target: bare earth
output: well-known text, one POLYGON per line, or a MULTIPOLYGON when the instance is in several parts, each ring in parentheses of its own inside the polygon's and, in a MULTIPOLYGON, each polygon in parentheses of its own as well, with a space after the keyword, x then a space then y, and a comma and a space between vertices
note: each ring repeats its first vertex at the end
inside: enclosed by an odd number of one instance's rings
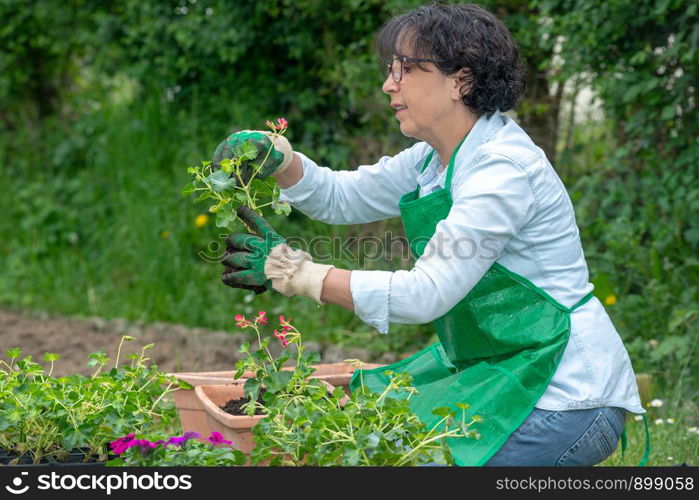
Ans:
MULTIPOLYGON (((109 320, 98 318, 80 319, 52 316, 39 312, 18 312, 0 308, 0 359, 6 360, 5 351, 12 347, 20 347, 25 355, 32 355, 34 360, 44 365, 43 356, 46 352, 58 353, 62 357, 54 366, 53 375, 61 376, 76 373, 91 374, 94 370, 87 366, 88 354, 102 350, 114 361, 123 334, 131 336, 136 339, 123 345, 120 357, 124 361, 129 353, 138 352, 147 344, 154 343, 154 347, 146 352, 163 372, 232 370, 239 357, 238 348, 242 342, 249 339, 245 334, 186 327, 182 325, 162 323, 145 324, 129 322, 120 318, 109 320)), ((308 349, 321 353, 323 362, 334 362, 349 358, 388 363, 396 360, 395 354, 387 353, 377 360, 369 359, 370 351, 362 349, 351 349, 344 351, 334 346, 325 346, 312 342, 305 342, 308 349)))

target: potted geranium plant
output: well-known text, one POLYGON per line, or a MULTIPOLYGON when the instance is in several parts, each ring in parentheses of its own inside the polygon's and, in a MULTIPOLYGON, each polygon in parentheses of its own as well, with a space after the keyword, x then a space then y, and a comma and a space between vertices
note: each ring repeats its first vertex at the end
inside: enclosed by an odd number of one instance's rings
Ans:
POLYGON ((300 387, 324 393, 331 391, 335 388, 323 380, 310 378, 314 371, 313 364, 319 360, 319 354, 307 351, 301 342, 300 332, 283 316, 279 317, 280 327, 272 333, 285 347, 290 344, 295 345, 295 350, 285 349, 275 358, 268 349, 270 338, 261 336, 261 327, 268 324, 266 314, 262 310, 254 319, 247 319, 241 315, 236 316, 237 326, 254 331, 256 337, 258 349, 252 350, 249 342, 242 343, 240 350, 245 356, 237 362, 234 377, 239 383, 223 385, 200 385, 195 388, 195 393, 206 412, 210 428, 219 432, 233 443, 235 447, 246 453, 250 452, 254 445, 251 438, 251 430, 267 413, 265 406, 281 394, 295 394, 300 387), (291 362, 293 366, 285 367, 286 362, 291 362))
POLYGON ((482 420, 479 415, 467 416, 468 403, 457 403, 458 412, 445 407, 434 409, 433 413, 439 417, 436 423, 428 427, 409 409, 409 398, 418 391, 410 385, 411 377, 406 373, 387 372, 390 382, 382 393, 371 392, 363 384, 348 397, 338 388, 332 394, 307 391, 302 387, 293 394, 281 394, 267 405, 267 417, 252 430, 255 446, 251 454, 251 464, 330 466, 410 466, 429 464, 451 465, 453 462, 447 440, 457 438, 479 438, 478 430, 471 428, 482 420))
MULTIPOLYGON (((479 437, 478 431, 471 427, 482 419, 479 415, 467 416, 468 404, 457 404, 458 412, 448 408, 437 408, 433 411, 440 419, 428 428, 409 408, 410 397, 418 391, 410 385, 410 374, 389 373, 390 383, 381 394, 372 393, 363 384, 348 397, 342 387, 329 390, 312 377, 318 354, 305 352, 300 333, 284 316, 279 317, 280 327, 272 332, 285 349, 275 359, 268 350, 270 338, 261 336, 261 327, 267 324, 267 317, 261 313, 249 320, 240 314, 235 318, 239 327, 254 331, 259 349, 252 351, 248 342, 239 348, 247 356, 238 362, 236 377, 247 374, 248 378, 236 384, 199 386, 194 390, 207 411, 212 428, 220 432, 243 452, 250 453, 252 464, 291 465, 417 465, 427 463, 452 464, 447 441, 452 438, 479 437), (293 360, 292 370, 285 370, 282 364, 293 360)), ((357 360, 349 360, 355 367, 363 365, 357 360)))
POLYGON ((134 339, 128 336, 123 336, 112 368, 108 368, 111 359, 102 351, 90 354, 88 364, 96 369, 90 378, 80 375, 52 377, 53 363, 61 358, 58 354, 47 353, 43 360, 51 364, 48 370, 32 360, 31 356, 23 356, 20 348, 12 348, 5 353, 9 360, 0 360, 0 449, 3 453, 2 463, 10 464, 29 463, 106 462, 109 442, 129 432, 139 432, 169 426, 175 421, 176 414, 171 404, 166 404, 164 397, 180 385, 178 380, 159 372, 156 365, 147 363, 146 352, 153 344, 146 345, 139 354, 129 355, 130 363, 120 364, 119 359, 123 343, 134 339))
MULTIPOLYGON (((179 414, 182 429, 186 431, 194 431, 204 435, 210 433, 212 429, 209 424, 209 418, 203 405, 195 393, 195 386, 210 385, 244 384, 247 379, 254 378, 254 373, 238 370, 199 372, 183 372, 171 374, 182 382, 182 386, 172 394, 179 414)), ((312 365, 313 370, 309 376, 322 380, 335 387, 342 387, 346 394, 350 393, 349 384, 352 377, 357 368, 356 364, 345 361, 337 363, 316 363, 312 365)), ((248 323, 252 322, 256 325, 263 325, 267 323, 266 311, 259 311, 258 315, 252 320, 248 320, 239 314, 235 316, 236 327, 244 329, 249 327, 248 323)), ((361 368, 368 369, 378 368, 383 365, 371 363, 363 363, 361 368)), ((295 366, 283 366, 281 370, 286 371, 293 370, 295 366)), ((243 390, 231 387, 225 390, 230 391, 243 390)), ((282 314, 279 321, 288 323, 282 314)), ((280 330, 285 331, 283 325, 280 330)))

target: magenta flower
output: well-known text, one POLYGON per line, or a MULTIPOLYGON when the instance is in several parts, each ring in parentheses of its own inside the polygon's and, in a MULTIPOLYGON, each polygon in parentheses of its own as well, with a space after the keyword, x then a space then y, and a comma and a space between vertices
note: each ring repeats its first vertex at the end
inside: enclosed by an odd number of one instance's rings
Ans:
POLYGON ((120 455, 133 445, 134 441, 134 435, 135 434, 131 433, 127 435, 109 443, 112 450, 115 455, 120 455))
POLYGON ((222 434, 216 431, 212 431, 211 435, 207 440, 212 444, 224 444, 231 445, 233 441, 223 439, 223 438, 222 434))
POLYGON ((182 436, 172 437, 167 440, 164 444, 166 446, 168 445, 183 446, 188 440, 201 437, 201 436, 198 432, 190 431, 186 431, 182 436))
POLYGON ((162 441, 155 442, 151 442, 145 439, 133 439, 129 447, 135 447, 139 448, 143 456, 146 457, 151 449, 155 448, 160 445, 162 441))

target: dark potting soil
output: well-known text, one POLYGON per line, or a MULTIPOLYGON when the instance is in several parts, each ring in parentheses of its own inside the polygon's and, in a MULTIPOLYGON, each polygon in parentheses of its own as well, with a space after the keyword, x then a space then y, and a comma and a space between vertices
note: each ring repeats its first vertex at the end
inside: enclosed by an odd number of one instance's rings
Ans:
MULTIPOLYGON (((250 401, 250 399, 246 397, 243 397, 239 399, 231 400, 227 401, 225 405, 220 407, 224 411, 232 415, 241 416, 245 416, 248 414, 242 409, 242 406, 250 401)), ((264 404, 262 397, 265 391, 264 389, 261 389, 258 397, 257 402, 261 404, 264 404)), ((255 415, 263 415, 264 413, 258 408, 256 408, 255 415)))

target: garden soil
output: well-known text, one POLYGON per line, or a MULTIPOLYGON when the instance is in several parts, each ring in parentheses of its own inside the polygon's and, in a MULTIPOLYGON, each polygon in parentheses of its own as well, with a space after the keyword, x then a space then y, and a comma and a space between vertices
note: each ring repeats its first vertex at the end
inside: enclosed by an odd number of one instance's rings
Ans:
MULTIPOLYGON (((130 322, 122 318, 108 320, 98 317, 83 319, 53 316, 43 312, 17 311, 0 308, 0 359, 5 359, 5 351, 12 347, 20 347, 25 355, 32 355, 34 360, 46 366, 42 360, 45 352, 60 353, 61 359, 54 364, 53 375, 59 376, 80 373, 86 375, 93 373, 94 369, 87 366, 88 354, 102 350, 114 361, 122 335, 134 336, 135 341, 123 343, 121 359, 125 361, 127 355, 136 352, 140 353, 143 346, 153 342, 155 346, 147 351, 147 355, 163 372, 233 370, 235 362, 239 359, 238 347, 249 338, 245 333, 208 330, 204 328, 190 328, 182 325, 165 323, 144 324, 139 322, 130 322)), ((380 359, 371 359, 367 349, 341 349, 336 346, 322 346, 314 342, 304 342, 309 349, 321 353, 322 362, 330 363, 352 358, 373 362, 390 363, 398 358, 392 353, 385 353, 380 359)), ((276 343, 269 346, 275 350, 282 348, 276 343)))

